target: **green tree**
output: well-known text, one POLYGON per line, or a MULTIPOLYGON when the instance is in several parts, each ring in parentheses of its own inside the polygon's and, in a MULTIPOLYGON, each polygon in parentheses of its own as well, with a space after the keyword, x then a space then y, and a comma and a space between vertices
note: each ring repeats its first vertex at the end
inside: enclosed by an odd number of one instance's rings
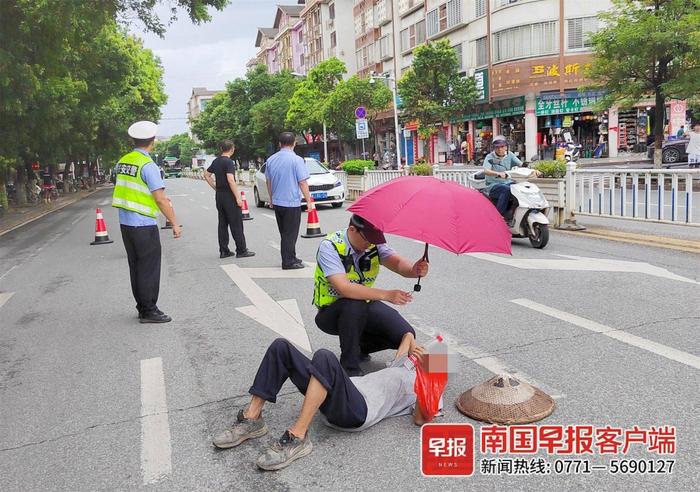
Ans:
POLYGON ((420 132, 425 136, 433 132, 435 123, 443 122, 466 111, 478 97, 475 83, 472 77, 464 78, 459 75, 459 61, 456 53, 447 39, 436 42, 429 42, 415 49, 412 65, 398 83, 398 91, 402 99, 404 108, 404 117, 410 120, 417 119, 420 123, 420 132))
MULTIPOLYGON (((337 85, 342 79, 347 70, 344 63, 337 58, 333 57, 322 62, 309 71, 305 79, 299 84, 290 101, 286 122, 295 131, 314 136, 321 134, 326 115, 326 102, 337 85)), ((332 128, 338 132, 343 129, 332 128)))
POLYGON ((596 61, 586 75, 608 92, 600 106, 608 107, 613 104, 628 107, 645 98, 653 96, 655 100, 654 127, 656 146, 654 161, 656 167, 661 167, 661 145, 663 140, 666 101, 672 98, 685 99, 698 95, 700 90, 700 7, 700 0, 613 0, 614 6, 612 10, 598 15, 605 25, 599 31, 591 36, 596 61))
POLYGON ((339 139, 354 140, 355 109, 361 105, 367 109, 367 120, 373 130, 377 115, 390 107, 392 96, 391 90, 382 82, 371 83, 369 79, 362 79, 357 76, 352 76, 347 81, 341 80, 334 88, 325 101, 323 109, 323 117, 337 133, 339 139))
POLYGON ((227 83, 226 92, 215 96, 193 123, 192 131, 209 152, 215 152, 219 141, 230 138, 236 145, 236 156, 242 159, 252 159, 269 155, 276 145, 279 133, 285 129, 285 118, 288 111, 289 101, 297 88, 299 81, 287 71, 270 75, 264 65, 259 65, 250 69, 244 78, 238 78, 227 83))
POLYGON ((167 156, 177 157, 183 166, 190 166, 194 155, 194 149, 198 147, 198 146, 187 133, 172 135, 168 140, 157 142, 152 153, 158 154, 159 160, 167 156))

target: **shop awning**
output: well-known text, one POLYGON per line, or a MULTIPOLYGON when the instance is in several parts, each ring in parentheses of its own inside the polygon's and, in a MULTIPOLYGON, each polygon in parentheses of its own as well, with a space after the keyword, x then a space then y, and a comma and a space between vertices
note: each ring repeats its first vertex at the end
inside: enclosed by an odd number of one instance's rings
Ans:
POLYGON ((525 114, 525 97, 519 97, 497 101, 490 104, 475 106, 473 110, 458 117, 451 119, 450 122, 453 123, 503 117, 520 115, 525 114))

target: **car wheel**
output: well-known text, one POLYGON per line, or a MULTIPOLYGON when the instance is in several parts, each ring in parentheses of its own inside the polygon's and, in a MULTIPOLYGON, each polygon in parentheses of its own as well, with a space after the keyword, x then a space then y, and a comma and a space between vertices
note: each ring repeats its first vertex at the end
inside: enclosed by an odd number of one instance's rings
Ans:
POLYGON ((265 204, 264 202, 260 200, 258 191, 257 187, 254 187, 254 197, 255 203, 257 208, 262 208, 266 205, 265 204))
POLYGON ((343 203, 341 202, 337 202, 339 203, 332 203, 332 207, 334 208, 338 208, 342 207, 343 203))
POLYGON ((681 153, 678 149, 672 147, 664 149, 662 153, 662 162, 667 163, 674 163, 679 162, 681 157, 681 153))

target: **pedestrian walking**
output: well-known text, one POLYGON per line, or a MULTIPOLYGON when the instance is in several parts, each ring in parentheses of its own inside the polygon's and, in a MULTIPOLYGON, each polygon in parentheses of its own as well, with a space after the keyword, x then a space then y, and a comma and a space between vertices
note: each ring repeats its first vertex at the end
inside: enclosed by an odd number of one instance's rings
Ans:
POLYGON ((689 133, 689 142, 686 149, 688 156, 689 168, 696 168, 700 167, 700 120, 693 125, 692 129, 689 133))
POLYGON ((282 269, 287 270, 304 268, 304 264, 296 255, 295 245, 298 237, 301 219, 301 202, 302 194, 306 201, 307 207, 311 209, 315 207, 311 199, 307 180, 310 175, 304 159, 294 152, 296 137, 292 132, 282 132, 279 137, 280 150, 269 158, 266 163, 265 173, 268 192, 271 202, 270 206, 274 211, 281 238, 281 249, 282 269))
POLYGON ((172 225, 174 238, 181 237, 181 228, 176 219, 174 210, 165 192, 165 185, 158 168, 149 154, 153 149, 155 136, 158 128, 155 123, 148 121, 139 121, 129 127, 128 133, 134 142, 134 149, 120 159, 114 170, 116 177, 113 195, 112 206, 118 208, 121 233, 128 259, 132 292, 135 299, 140 323, 163 323, 171 321, 171 317, 162 312, 157 306, 159 291, 161 260, 161 245, 156 218, 160 210, 172 225))
POLYGON ((234 142, 225 139, 219 145, 220 154, 205 172, 204 177, 211 188, 215 190, 215 198, 218 215, 218 237, 220 258, 226 258, 234 255, 229 248, 229 227, 236 247, 236 258, 253 257, 255 253, 247 249, 244 233, 242 214, 242 199, 235 180, 235 165, 231 157, 235 150, 234 142))

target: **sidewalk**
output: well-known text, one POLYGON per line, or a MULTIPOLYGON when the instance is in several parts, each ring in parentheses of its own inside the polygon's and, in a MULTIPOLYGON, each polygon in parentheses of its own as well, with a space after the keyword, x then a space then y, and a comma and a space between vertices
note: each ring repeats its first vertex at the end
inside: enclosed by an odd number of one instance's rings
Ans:
POLYGON ((577 224, 584 226, 587 230, 574 232, 554 229, 555 231, 570 234, 635 244, 639 244, 693 253, 700 254, 700 227, 680 225, 606 217, 575 216, 577 224))
POLYGON ((611 158, 580 158, 577 162, 578 167, 596 167, 633 164, 645 164, 649 165, 653 164, 653 161, 647 157, 646 153, 630 153, 611 158))
POLYGON ((60 196, 58 199, 53 201, 49 204, 27 205, 19 207, 11 207, 0 219, 0 236, 1 236, 15 229, 40 218, 48 214, 61 209, 93 194, 111 185, 103 185, 91 190, 82 190, 78 192, 60 196))

